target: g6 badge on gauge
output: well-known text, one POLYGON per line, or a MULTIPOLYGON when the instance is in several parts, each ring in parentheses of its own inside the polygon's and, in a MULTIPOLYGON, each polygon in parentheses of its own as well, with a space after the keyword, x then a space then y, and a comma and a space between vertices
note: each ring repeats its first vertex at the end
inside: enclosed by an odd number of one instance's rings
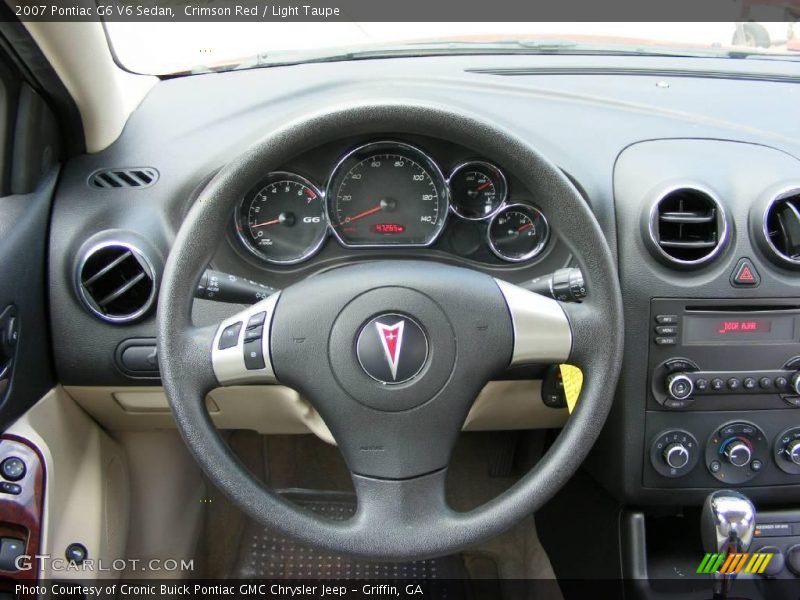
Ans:
POLYGON ((245 246, 258 257, 275 264, 295 264, 313 256, 321 247, 327 236, 327 221, 322 194, 310 181, 296 174, 285 172, 272 172, 244 199, 237 212, 237 231, 245 246))
POLYGON ((330 179, 326 197, 328 214, 334 234, 344 246, 427 246, 435 241, 443 229, 449 206, 449 192, 444 178, 438 166, 422 151, 412 146, 398 142, 378 142, 362 146, 347 154, 336 167, 330 179))

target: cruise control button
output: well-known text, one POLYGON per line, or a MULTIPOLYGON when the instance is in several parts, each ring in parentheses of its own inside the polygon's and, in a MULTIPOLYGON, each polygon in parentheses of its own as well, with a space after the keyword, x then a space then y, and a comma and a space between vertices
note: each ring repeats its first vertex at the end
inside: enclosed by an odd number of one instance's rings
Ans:
POLYGON ((250 341, 251 342, 246 342, 243 349, 245 366, 247 370, 256 370, 265 368, 265 363, 263 355, 261 339, 250 341))
POLYGON ((677 315, 658 315, 654 318, 659 325, 668 325, 677 324, 678 320, 677 315))
POLYGON ((242 322, 237 322, 225 328, 220 336, 218 347, 219 350, 224 350, 233 347, 237 345, 240 331, 242 326, 242 322))
POLYGON ((246 343, 261 339, 263 332, 263 325, 258 325, 257 327, 251 328, 246 329, 244 339, 244 343, 246 343))

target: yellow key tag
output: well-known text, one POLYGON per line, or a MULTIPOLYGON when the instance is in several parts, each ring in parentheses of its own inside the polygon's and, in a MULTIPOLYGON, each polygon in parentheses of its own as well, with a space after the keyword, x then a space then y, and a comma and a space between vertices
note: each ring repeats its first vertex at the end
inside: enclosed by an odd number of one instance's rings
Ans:
POLYGON ((573 365, 565 364, 561 364, 560 369, 563 385, 568 411, 571 414, 576 406, 581 389, 583 380, 583 375, 581 370, 573 365))

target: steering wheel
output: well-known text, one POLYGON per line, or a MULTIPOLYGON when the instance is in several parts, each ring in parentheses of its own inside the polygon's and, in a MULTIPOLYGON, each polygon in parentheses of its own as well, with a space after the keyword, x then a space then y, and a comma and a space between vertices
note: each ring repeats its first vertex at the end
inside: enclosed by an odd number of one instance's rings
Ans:
POLYGON ((161 378, 179 428, 194 457, 210 479, 253 519, 302 541, 337 552, 383 559, 415 559, 451 553, 496 535, 539 508, 571 477, 586 456, 607 419, 620 369, 623 343, 622 301, 612 254, 589 206, 559 169, 515 135, 478 117, 443 106, 393 102, 333 108, 282 126, 221 169, 202 191, 177 234, 164 271, 157 314, 161 378), (208 241, 220 238, 236 203, 258 178, 308 149, 349 135, 378 135, 388 132, 434 136, 480 150, 514 173, 532 193, 562 241, 568 245, 582 269, 590 294, 582 304, 564 304, 472 270, 432 262, 383 260, 340 267, 299 282, 213 327, 195 327, 190 317, 194 291, 215 247, 208 241), (351 472, 357 496, 357 513, 347 521, 324 520, 278 496, 250 474, 220 437, 205 408, 205 394, 220 385, 281 383, 297 390, 315 407, 332 433, 351 472), (579 365, 585 376, 579 404, 558 437, 536 466, 499 497, 469 512, 452 511, 444 498, 448 460, 470 407, 484 385, 512 365, 564 363, 579 365))

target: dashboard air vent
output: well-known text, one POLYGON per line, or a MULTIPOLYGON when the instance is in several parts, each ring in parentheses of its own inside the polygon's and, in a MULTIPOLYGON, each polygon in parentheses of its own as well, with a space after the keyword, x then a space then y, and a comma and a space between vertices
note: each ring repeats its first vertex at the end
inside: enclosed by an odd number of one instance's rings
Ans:
POLYGON ((673 264, 684 266, 695 266, 706 263, 717 256, 727 240, 728 232, 726 218, 721 205, 709 192, 692 187, 684 187, 668 191, 656 202, 651 213, 649 227, 650 236, 657 250, 664 259, 673 264))
POLYGON ((90 176, 89 181, 89 185, 94 188, 103 189, 142 188, 148 187, 154 184, 158 178, 158 171, 153 168, 145 167, 143 168, 131 168, 109 169, 97 171, 90 176))
POLYGON ((95 315, 106 321, 120 323, 132 321, 143 315, 153 304, 156 290, 154 269, 151 264, 139 250, 128 244, 119 242, 109 242, 92 248, 80 262, 77 275, 77 284, 80 296, 87 308, 95 315))
POLYGON ((794 190, 776 198, 769 206, 766 212, 764 222, 765 235, 770 248, 780 260, 790 263, 794 266, 800 266, 800 190, 794 190))

